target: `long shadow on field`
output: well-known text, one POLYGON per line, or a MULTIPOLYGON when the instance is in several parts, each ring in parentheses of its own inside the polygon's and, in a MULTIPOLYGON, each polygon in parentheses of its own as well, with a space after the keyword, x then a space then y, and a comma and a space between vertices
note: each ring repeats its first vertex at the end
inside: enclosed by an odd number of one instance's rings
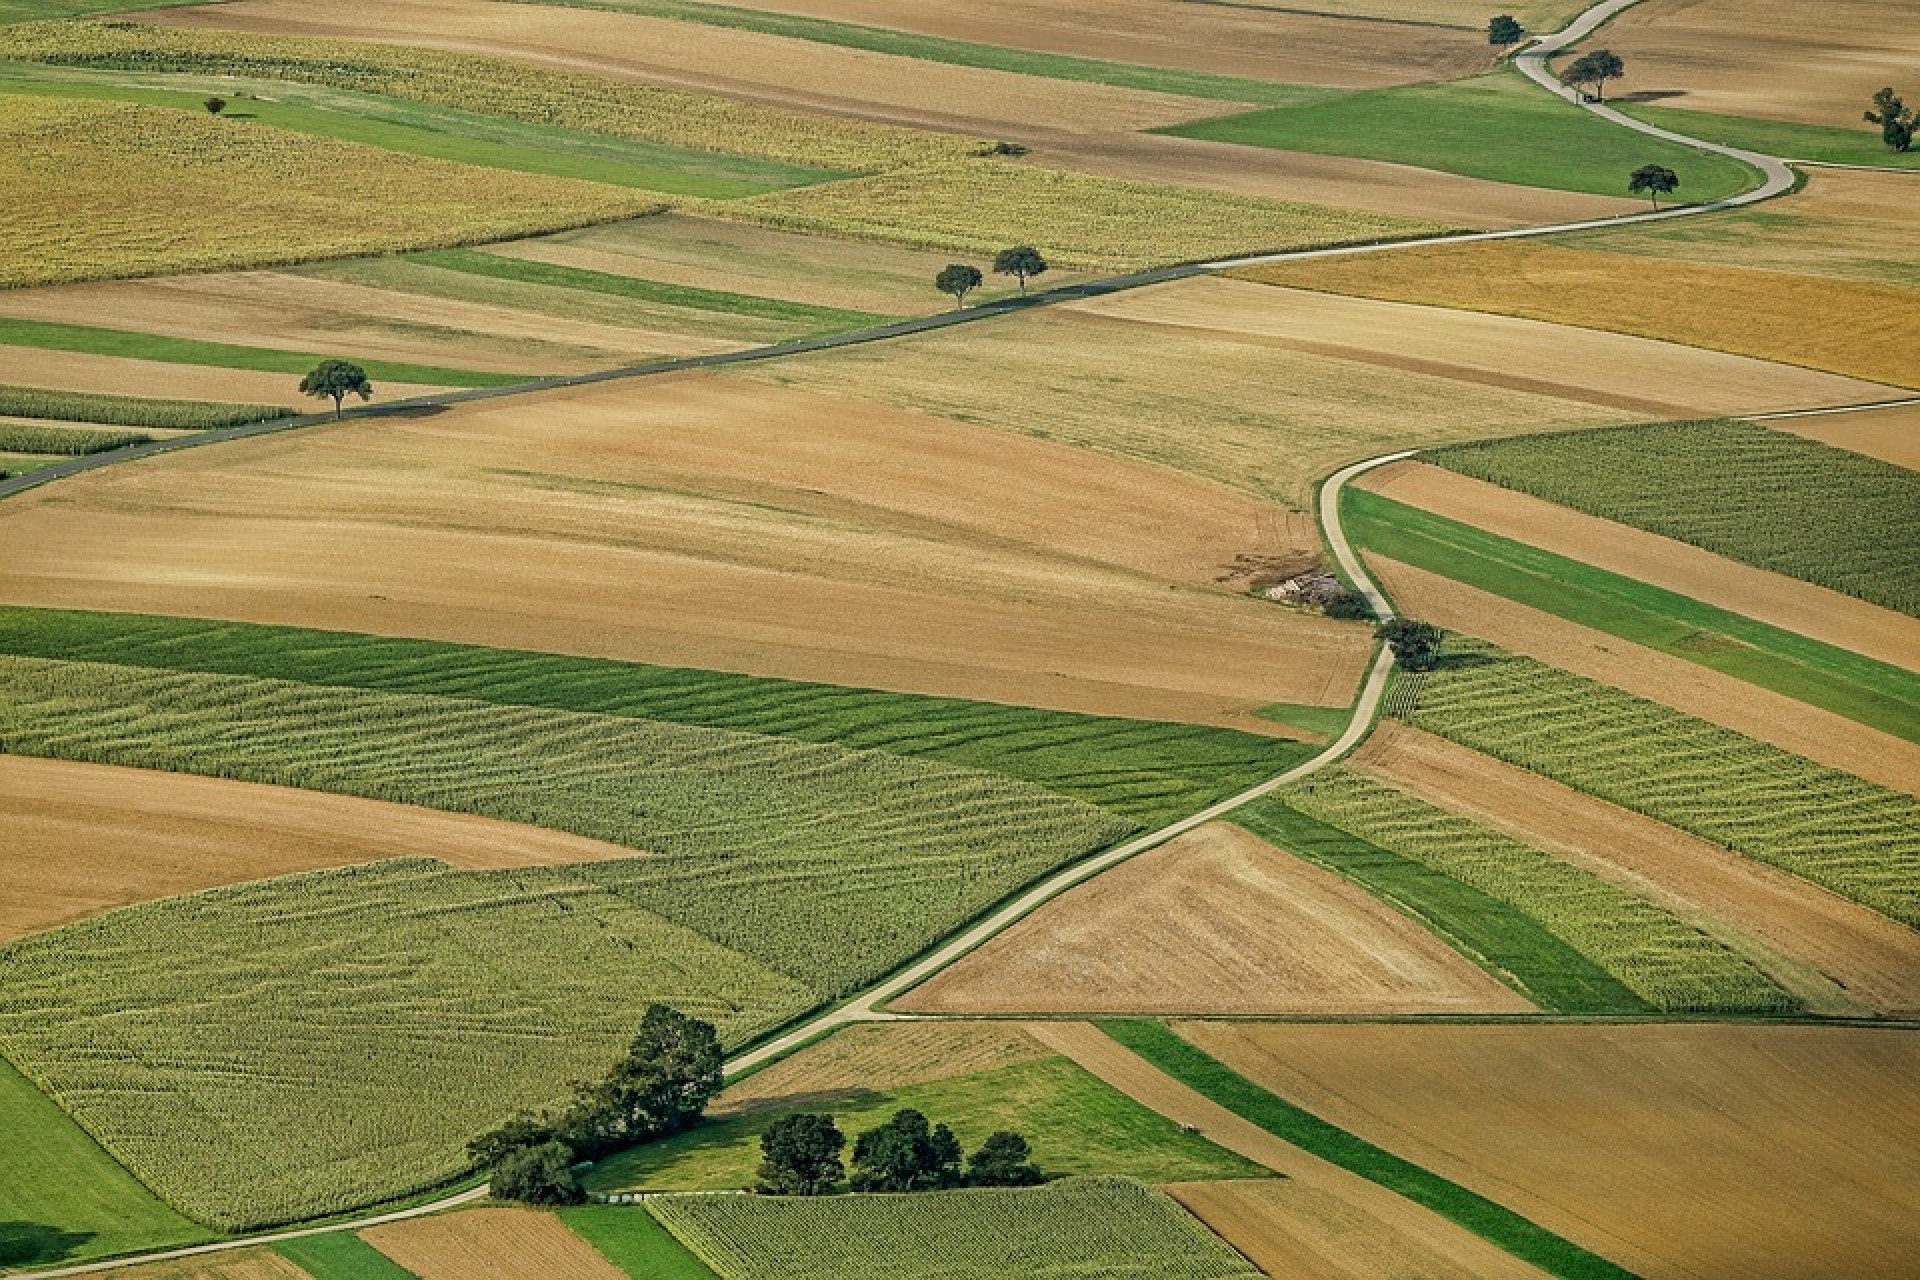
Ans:
POLYGON ((15 1220, 0 1221, 0 1266, 38 1265, 61 1261, 70 1257, 82 1246, 94 1238, 93 1233, 70 1231, 40 1223, 15 1220))

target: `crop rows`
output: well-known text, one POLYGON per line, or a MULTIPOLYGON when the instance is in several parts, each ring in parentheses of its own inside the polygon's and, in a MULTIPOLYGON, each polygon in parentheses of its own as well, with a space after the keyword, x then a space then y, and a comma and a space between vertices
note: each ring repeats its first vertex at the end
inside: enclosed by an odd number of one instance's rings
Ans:
POLYGON ((1290 807, 1389 850, 1437 868, 1522 911, 1606 970, 1651 1006, 1662 1011, 1771 1011, 1793 1007, 1790 999, 1742 958, 1661 908, 1575 866, 1375 780, 1344 770, 1327 771, 1287 789, 1281 797, 1290 807))
POLYGON ((715 1022, 732 1044, 804 1010, 817 997, 795 982, 571 875, 565 867, 467 874, 423 859, 324 871, 151 902, 17 942, 0 953, 0 1047, 134 1173, 172 1203, 208 1223, 229 1230, 341 1211, 444 1181, 465 1169, 464 1142, 518 1106, 558 1103, 573 1080, 597 1075, 619 1052, 645 1000, 662 999, 715 1022))
POLYGON ((1913 926, 1920 927, 1920 801, 1603 685, 1465 638, 1450 638, 1447 663, 1428 677, 1410 721, 1417 726, 1786 870, 1913 926))
POLYGON ((0 385, 0 416, 6 416, 141 427, 196 430, 225 427, 289 416, 293 411, 277 406, 260 406, 159 399, 0 385))
POLYGON ((151 437, 142 432, 72 429, 0 422, 0 452, 36 454, 83 455, 107 451, 149 441, 151 437))
POLYGON ((1039 1188, 805 1198, 775 1198, 721 1194, 658 1197, 646 1207, 724 1280, 894 1280, 901 1276, 1017 1275, 1038 1280, 1256 1280, 1260 1273, 1164 1194, 1133 1182, 1108 1178, 1073 1178, 1039 1188))
POLYGON ((1920 616, 1920 475, 1883 461, 1755 424, 1725 421, 1672 423, 1506 440, 1448 448, 1428 456, 1436 464, 1569 507, 1699 546, 1739 561, 1811 581, 1906 613, 1920 616))

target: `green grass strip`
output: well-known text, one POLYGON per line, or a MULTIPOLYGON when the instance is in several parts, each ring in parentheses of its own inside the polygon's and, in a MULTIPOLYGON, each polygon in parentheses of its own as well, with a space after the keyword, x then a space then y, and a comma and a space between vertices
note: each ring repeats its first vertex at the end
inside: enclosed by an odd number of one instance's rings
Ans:
POLYGON ((620 1206, 579 1206, 560 1209, 559 1215, 568 1226, 628 1276, 652 1280, 716 1280, 715 1273, 688 1250, 641 1205, 620 1206))
POLYGON ((280 1242, 272 1246, 273 1250, 298 1266, 316 1280, 414 1280, 414 1273, 403 1268, 349 1229, 325 1234, 301 1237, 280 1242))
POLYGON ((1561 1280, 1632 1280, 1635 1274, 1490 1200, 1337 1127, 1244 1078, 1158 1022, 1146 1020, 1112 1020, 1098 1024, 1109 1035, 1169 1075, 1280 1138, 1405 1196, 1561 1280))
POLYGON ((742 731, 941 760, 1011 776, 1094 804, 1147 825, 1174 820, 1282 771, 1313 753, 1309 744, 1212 727, 1151 722, 696 670, 347 633, 140 615, 0 607, 0 651, 22 656, 98 661, 168 670, 263 677, 318 685, 441 696, 742 731))
POLYGON ((1292 809, 1281 800, 1268 798, 1234 812, 1231 820, 1276 846, 1345 877, 1405 913, 1547 1011, 1574 1014, 1645 1014, 1653 1009, 1611 974, 1520 910, 1434 867, 1394 852, 1292 809))
POLYGON ((193 430, 218 428, 292 416, 292 410, 277 406, 241 405, 136 397, 0 385, 0 415, 66 421, 193 430))
POLYGON ((1881 139, 1878 127, 1865 124, 1844 128, 1744 118, 1701 111, 1615 103, 1623 113, 1667 129, 1712 142, 1790 159, 1897 169, 1920 169, 1920 149, 1898 154, 1887 147, 1881 139))
MULTIPOLYGON (((77 352, 166 363, 207 366, 303 376, 327 356, 111 329, 0 316, 0 345, 77 352)), ((373 383, 394 382, 456 387, 497 387, 527 380, 531 375, 506 374, 444 368, 399 362, 356 359, 373 383)))
POLYGON ((1174 125, 1155 132, 1247 145, 1386 161, 1522 185, 1625 197, 1629 174, 1642 164, 1657 163, 1673 169, 1682 179, 1678 199, 1699 203, 1732 195, 1758 185, 1759 172, 1731 158, 1623 130, 1544 92, 1515 73, 1499 72, 1466 80, 1353 92, 1334 99, 1174 125))
POLYGON ((203 3, 205 0, 0 0, 0 25, 41 21, 58 18, 109 14, 203 3))
POLYGON ((616 274, 522 259, 466 249, 451 249, 412 254, 409 260, 471 275, 612 295, 681 308, 735 314, 761 319, 794 323, 831 331, 871 327, 892 321, 899 317, 657 282, 616 274))
POLYGON ((1911 741, 1920 741, 1920 675, 1742 615, 1351 487, 1342 494, 1342 518, 1350 537, 1361 547, 1590 628, 1726 674, 1911 741))
POLYGON ((1212 73, 1126 63, 1007 47, 798 15, 781 14, 693 0, 515 0, 519 3, 589 9, 671 19, 715 27, 756 32, 815 43, 955 65, 1230 102, 1278 105, 1323 99, 1336 91, 1212 73))

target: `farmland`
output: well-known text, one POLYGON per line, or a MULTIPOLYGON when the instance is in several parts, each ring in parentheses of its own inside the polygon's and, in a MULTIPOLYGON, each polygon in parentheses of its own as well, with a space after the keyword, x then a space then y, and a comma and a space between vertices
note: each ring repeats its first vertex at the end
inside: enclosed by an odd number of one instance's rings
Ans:
POLYGON ((1838 1277, 1899 1271, 1915 1244, 1912 1182, 1898 1175, 1914 1140, 1914 1065, 1920 1042, 1911 1031, 1822 1027, 1640 1026, 1604 1027, 1336 1027, 1184 1023, 1179 1032, 1248 1078, 1357 1136, 1498 1202, 1650 1278, 1727 1274, 1838 1277))
POLYGON ((1430 455, 1441 466, 1579 510, 1706 548, 1729 558, 1817 583, 1911 615, 1920 615, 1920 567, 1913 548, 1920 543, 1920 478, 1911 471, 1750 423, 1717 422, 1668 424, 1457 447, 1430 455))
POLYGON ((410 1280, 411 1275, 352 1232, 343 1230, 281 1241, 274 1246, 276 1252, 294 1263, 315 1280, 410 1280))
POLYGON ((375 1226, 360 1236, 420 1280, 487 1280, 498 1275, 501 1258, 513 1257, 515 1266, 553 1280, 623 1280, 623 1274, 554 1214, 526 1208, 491 1208, 375 1226))
POLYGON ((1776 429, 1869 456, 1912 470, 1920 469, 1920 418, 1920 404, 1844 415, 1839 418, 1802 418, 1781 420, 1770 424, 1776 429))
POLYGON ((1051 1280, 1254 1280, 1260 1273, 1162 1193, 1119 1179, 1075 1179, 1040 1188, 956 1191, 893 1197, 872 1196, 780 1199, 733 1196, 675 1196, 652 1201, 647 1208, 724 1280, 878 1280, 912 1270, 965 1268, 967 1274, 996 1274, 1012 1269, 1051 1280))
POLYGON ((1454 639, 1448 650, 1458 658, 1427 678, 1409 720, 1414 725, 1804 877, 1911 926, 1920 920, 1920 862, 1911 843, 1920 805, 1910 796, 1883 788, 1618 691, 1472 641, 1454 639))

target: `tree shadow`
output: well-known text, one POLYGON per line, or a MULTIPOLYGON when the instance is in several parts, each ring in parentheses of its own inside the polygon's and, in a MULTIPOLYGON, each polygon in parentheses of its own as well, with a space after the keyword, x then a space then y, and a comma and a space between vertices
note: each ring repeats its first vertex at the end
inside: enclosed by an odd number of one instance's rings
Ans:
POLYGON ((40 1223, 16 1220, 0 1221, 0 1266, 37 1265, 58 1262, 72 1257, 80 1247, 94 1238, 94 1233, 70 1231, 40 1223))
POLYGON ((1617 103, 1640 104, 1651 103, 1688 96, 1685 90, 1641 90, 1625 94, 1617 93, 1610 96, 1610 101, 1617 103))

